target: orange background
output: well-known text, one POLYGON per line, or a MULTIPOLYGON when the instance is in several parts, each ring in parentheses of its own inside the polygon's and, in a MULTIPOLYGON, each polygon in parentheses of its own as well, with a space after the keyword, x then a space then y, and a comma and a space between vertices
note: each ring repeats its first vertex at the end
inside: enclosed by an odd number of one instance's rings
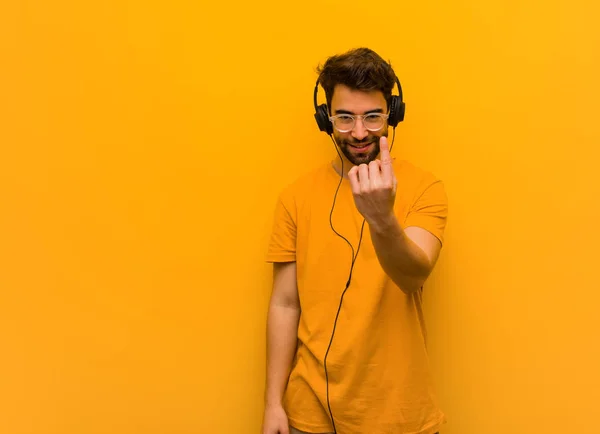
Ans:
POLYGON ((431 170, 445 180, 451 204, 446 247, 425 293, 432 362, 440 398, 449 420, 443 434, 598 433, 595 416, 600 398, 599 301, 598 251, 600 132, 598 117, 600 62, 599 7, 590 1, 462 1, 454 2, 330 1, 240 3, 130 0, 81 2, 58 0, 51 2, 4 1, 0 7, 0 430, 8 434, 258 433, 262 416, 266 312, 272 274, 263 261, 275 198, 283 186, 309 167, 336 155, 329 140, 314 124, 312 101, 316 65, 331 54, 357 46, 370 46, 392 62, 404 86, 407 120, 398 129, 393 154, 431 170))

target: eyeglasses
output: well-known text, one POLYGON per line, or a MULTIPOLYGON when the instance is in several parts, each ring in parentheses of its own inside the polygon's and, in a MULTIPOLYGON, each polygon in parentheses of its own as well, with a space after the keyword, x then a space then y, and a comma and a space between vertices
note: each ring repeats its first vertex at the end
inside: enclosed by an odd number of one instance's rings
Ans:
POLYGON ((372 113, 364 115, 358 115, 342 114, 329 117, 329 119, 335 128, 340 132, 350 132, 354 128, 357 118, 361 119, 366 129, 370 131, 377 131, 383 128, 384 125, 389 116, 388 114, 376 113, 372 113))

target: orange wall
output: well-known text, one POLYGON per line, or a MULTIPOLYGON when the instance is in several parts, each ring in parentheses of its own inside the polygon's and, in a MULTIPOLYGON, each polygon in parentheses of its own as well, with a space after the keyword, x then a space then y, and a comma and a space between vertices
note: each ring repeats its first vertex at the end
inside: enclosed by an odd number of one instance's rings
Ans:
POLYGON ((457 2, 321 1, 235 5, 219 2, 98 1, 86 2, 59 0, 52 2, 2 2, 0 14, 0 432, 9 434, 258 433, 262 414, 266 308, 270 287, 270 268, 262 262, 275 197, 282 187, 307 168, 335 155, 329 139, 315 128, 311 101, 316 65, 328 55, 359 45, 370 46, 392 61, 404 85, 408 118, 398 131, 394 153, 438 173, 446 182, 452 206, 446 248, 426 291, 432 361, 441 401, 450 419, 444 434, 598 433, 594 416, 600 398, 599 301, 598 253, 600 125, 598 117, 600 63, 599 8, 592 2, 465 0, 457 2))

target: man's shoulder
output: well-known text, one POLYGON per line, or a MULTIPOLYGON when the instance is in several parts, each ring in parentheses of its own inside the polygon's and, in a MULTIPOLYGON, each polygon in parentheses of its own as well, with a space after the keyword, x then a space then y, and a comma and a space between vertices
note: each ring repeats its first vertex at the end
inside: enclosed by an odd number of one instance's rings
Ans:
POLYGON ((403 159, 394 161, 395 172, 397 179, 413 185, 419 185, 423 183, 432 183, 440 181, 440 180, 433 172, 418 165, 408 160, 403 159))
POLYGON ((301 170, 294 179, 284 186, 281 190, 281 195, 287 197, 295 197, 310 194, 314 194, 319 192, 319 187, 323 187, 323 184, 326 183, 331 175, 328 171, 333 170, 329 163, 323 163, 304 170, 301 170))
POLYGON ((398 203, 410 207, 414 206, 417 203, 425 203, 447 204, 448 199, 444 182, 432 171, 424 168, 412 162, 404 160, 405 161, 396 161, 397 165, 396 171, 397 185, 397 197, 398 203))

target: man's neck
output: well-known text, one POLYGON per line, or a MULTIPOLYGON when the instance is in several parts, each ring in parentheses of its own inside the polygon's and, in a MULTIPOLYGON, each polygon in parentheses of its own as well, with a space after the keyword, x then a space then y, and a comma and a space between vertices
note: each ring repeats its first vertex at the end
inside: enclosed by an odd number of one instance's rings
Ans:
MULTIPOLYGON (((348 177, 348 171, 354 166, 342 153, 343 165, 343 177, 346 178, 348 177)), ((330 163, 338 175, 342 175, 342 165, 338 156, 330 163)))

